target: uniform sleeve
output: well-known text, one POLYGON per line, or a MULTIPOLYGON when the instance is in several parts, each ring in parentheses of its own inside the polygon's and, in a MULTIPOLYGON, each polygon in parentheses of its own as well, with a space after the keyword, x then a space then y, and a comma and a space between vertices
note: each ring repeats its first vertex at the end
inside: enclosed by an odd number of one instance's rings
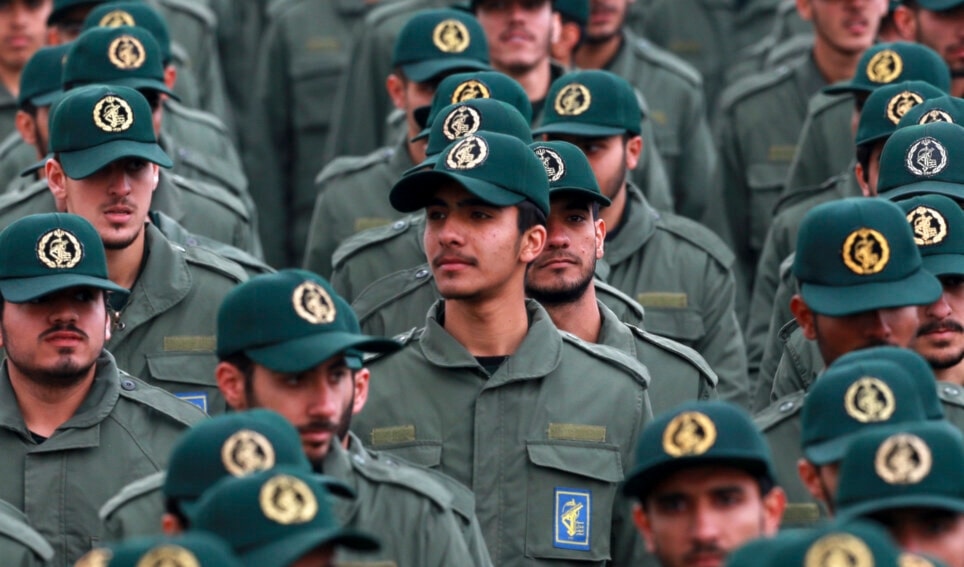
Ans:
POLYGON ((226 94, 225 81, 218 50, 216 34, 212 31, 202 37, 203 45, 199 52, 191 55, 195 58, 195 67, 199 84, 200 103, 202 109, 221 118, 231 132, 237 132, 234 114, 226 94))
POLYGON ((717 153, 705 113, 702 91, 694 87, 688 104, 684 124, 679 134, 682 145, 679 158, 676 163, 674 195, 675 209, 678 214, 699 221, 704 214, 707 202, 707 190, 711 185, 712 178, 717 166, 717 153))
POLYGON ((330 279, 333 268, 332 263, 332 256, 338 244, 332 233, 332 225, 329 216, 330 211, 326 207, 327 202, 323 190, 316 199, 311 220, 308 231, 305 254, 303 261, 303 268, 319 274, 330 279))
POLYGON ((419 531, 424 541, 420 543, 425 555, 418 564, 427 567, 446 567, 464 565, 474 565, 474 559, 467 546, 457 519, 451 510, 441 510, 437 508, 429 508, 423 515, 422 525, 426 528, 419 531))
POLYGON ((752 290, 745 334, 745 339, 747 348, 748 370, 751 387, 751 391, 755 391, 760 379, 760 366, 765 350, 776 293, 780 282, 779 270, 783 258, 779 258, 778 245, 775 240, 780 229, 778 225, 780 221, 776 220, 769 229, 758 264, 752 290))
POLYGON ((472 565, 479 567, 491 567, 493 564, 484 540, 479 522, 474 513, 468 522, 462 522, 462 537, 469 553, 472 559, 472 565))
POLYGON ((780 331, 786 324, 793 320, 793 316, 789 308, 789 303, 794 291, 788 279, 781 279, 776 289, 775 296, 770 308, 770 322, 764 342, 763 356, 761 360, 759 370, 754 401, 755 406, 761 409, 769 404, 772 400, 771 394, 774 382, 774 378, 778 371, 779 364, 784 351, 780 331))
MULTIPOLYGON (((795 154, 791 163, 780 201, 786 207, 796 202, 785 198, 805 188, 819 184, 836 173, 830 163, 826 154, 830 149, 823 146, 813 114, 808 113, 801 130, 795 154), (819 172, 829 172, 824 175, 819 172)), ((778 213, 781 209, 777 209, 774 213, 778 213)))

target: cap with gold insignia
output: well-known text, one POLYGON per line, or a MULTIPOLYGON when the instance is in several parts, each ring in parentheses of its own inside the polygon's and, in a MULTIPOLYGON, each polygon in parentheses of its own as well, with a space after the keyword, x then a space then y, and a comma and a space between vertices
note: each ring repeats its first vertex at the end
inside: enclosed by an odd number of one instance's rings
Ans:
POLYGON ((870 361, 875 362, 885 361, 899 365, 914 382, 914 389, 920 400, 926 420, 941 420, 945 418, 941 401, 937 393, 935 386, 937 379, 931 366, 921 355, 911 349, 892 346, 878 346, 851 351, 838 358, 833 364, 861 363, 870 361))
POLYGON ((532 106, 525 91, 518 82, 502 73, 494 71, 478 71, 467 73, 458 73, 447 76, 439 84, 433 96, 432 104, 415 109, 414 118, 424 129, 411 140, 423 139, 429 136, 431 127, 440 111, 450 105, 474 99, 484 99, 489 98, 502 101, 516 108, 529 124, 532 120, 532 106))
POLYGON ((239 567, 243 565, 226 542, 214 535, 202 532, 193 531, 180 534, 176 537, 158 536, 128 539, 112 547, 108 552, 110 556, 108 560, 102 567, 239 567))
POLYGON ((946 421, 898 424, 891 427, 870 429, 854 439, 840 465, 838 489, 835 508, 840 517, 849 518, 870 515, 880 511, 904 508, 932 508, 964 513, 964 483, 960 483, 960 474, 964 467, 964 439, 960 431, 946 421))
POLYGON ((140 27, 123 26, 115 28, 95 27, 83 32, 72 44, 64 63, 63 86, 65 90, 89 84, 119 85, 139 89, 162 92, 173 98, 179 98, 166 86, 164 68, 160 46, 149 30, 140 27))
POLYGON ((76 287, 94 287, 126 296, 130 291, 111 282, 108 275, 105 253, 101 238, 89 221, 77 215, 62 213, 48 213, 23 217, 10 225, 0 233, 0 294, 4 300, 14 303, 23 303, 65 289, 76 287))
POLYGON ((964 99, 948 95, 929 99, 909 110, 901 120, 898 127, 902 128, 906 126, 927 124, 935 122, 948 122, 964 126, 964 99))
POLYGON ((919 194, 932 193, 942 194, 964 202, 964 126, 945 122, 933 122, 925 125, 916 125, 899 128, 888 140, 881 153, 878 181, 878 193, 883 197, 893 200, 919 194))
POLYGON ((400 68, 407 79, 416 82, 426 82, 442 74, 459 71, 486 70, 490 68, 487 41, 483 30, 473 15, 465 11, 450 9, 422 10, 412 16, 400 31, 395 41, 392 62, 393 67, 400 68))
POLYGON ((745 470, 756 478, 766 478, 772 483, 776 482, 770 449, 748 414, 741 408, 731 403, 719 401, 701 402, 685 402, 656 418, 645 427, 639 437, 635 453, 635 465, 626 477, 622 493, 641 499, 664 478, 683 468, 702 465, 731 466, 745 470))
POLYGON ((905 212, 922 256, 924 268, 934 275, 964 275, 964 214, 957 202, 943 195, 930 194, 896 202, 905 212))
POLYGON ((577 23, 582 26, 586 26, 588 22, 590 14, 590 0, 553 0, 553 4, 554 10, 560 14, 564 21, 571 21, 577 23))
POLYGON ((548 182, 544 166, 526 144, 515 137, 498 133, 481 131, 451 143, 440 153, 434 169, 418 171, 403 176, 392 188, 389 196, 392 207, 401 212, 413 212, 426 206, 439 186, 453 181, 480 199, 494 206, 507 207, 528 200, 549 215, 548 182))
POLYGON ((110 0, 54 0, 51 13, 49 15, 46 23, 48 27, 64 22, 69 14, 74 8, 82 6, 94 6, 110 0))
POLYGON ((391 339, 361 334, 356 316, 345 300, 336 294, 327 280, 307 270, 286 269, 275 273, 256 276, 234 288, 225 297, 218 311, 217 332, 217 354, 221 359, 243 353, 255 362, 277 372, 302 372, 338 355, 346 355, 346 361, 351 368, 361 368, 360 352, 392 352, 401 346, 391 339))
POLYGON ((264 567, 287 567, 312 550, 325 546, 343 547, 360 551, 373 551, 379 548, 378 540, 366 533, 341 526, 331 510, 328 493, 315 477, 297 469, 279 467, 244 477, 226 477, 206 492, 199 504, 192 528, 212 533, 226 541, 245 565, 264 567))
POLYGON ((126 1, 122 2, 112 1, 96 7, 89 13, 83 24, 83 30, 99 27, 114 28, 124 26, 134 26, 143 28, 150 32, 159 45, 162 63, 166 65, 171 62, 172 56, 170 34, 167 24, 161 15, 148 3, 141 1, 126 1))
POLYGON ((951 75, 946 63, 937 52, 919 43, 903 42, 878 43, 865 51, 858 62, 855 76, 850 80, 825 87, 822 91, 828 94, 857 93, 868 94, 883 85, 901 81, 920 80, 929 83, 946 93, 950 91, 951 75))
POLYGON ((121 86, 92 85, 68 91, 53 109, 50 119, 50 151, 56 154, 67 176, 74 179, 86 178, 112 162, 124 158, 140 158, 167 168, 173 165, 170 159, 157 143, 153 126, 151 110, 145 98, 136 90, 121 86))
POLYGON ((848 521, 835 521, 825 526, 814 529, 802 531, 795 537, 782 538, 777 550, 772 555, 769 565, 785 567, 794 566, 807 567, 904 567, 900 562, 901 550, 884 529, 876 524, 864 521, 850 520, 848 521))
POLYGON ((916 106, 932 98, 940 97, 945 93, 924 81, 905 81, 883 86, 873 91, 867 99, 861 112, 856 137, 856 146, 869 145, 886 139, 897 129, 902 117, 916 106))
POLYGON ((567 134, 590 137, 599 137, 620 135, 625 133, 640 134, 643 115, 639 100, 632 86, 624 79, 608 71, 596 70, 587 70, 565 74, 553 82, 546 97, 546 103, 542 125, 534 130, 534 134, 567 134))
POLYGON ((562 141, 545 141, 531 144, 530 147, 543 163, 549 182, 549 190, 550 200, 554 197, 567 194, 573 194, 585 197, 605 207, 611 205, 611 200, 602 194, 593 171, 584 153, 576 146, 570 143, 562 141))
POLYGON ((20 78, 20 90, 18 96, 18 109, 24 110, 27 104, 37 108, 51 106, 63 93, 61 86, 61 77, 64 57, 70 46, 69 43, 56 46, 42 47, 34 53, 23 68, 20 78))
POLYGON ((792 542, 790 541, 801 537, 806 533, 802 530, 783 530, 771 537, 760 537, 749 541, 729 553, 726 558, 725 567, 770 567, 774 566, 773 559, 777 552, 792 542))
POLYGON ((883 199, 847 198, 818 205, 809 211, 802 220, 797 239, 797 249, 792 268, 793 274, 800 283, 801 295, 811 310, 818 314, 837 317, 873 310, 913 305, 928 305, 942 294, 941 284, 934 276, 923 269, 921 257, 903 211, 894 204, 883 199))
POLYGON ((902 365, 886 360, 853 360, 841 363, 835 360, 811 387, 801 410, 801 444, 803 453, 810 462, 816 465, 824 465, 840 461, 854 437, 867 428, 887 424, 927 420, 920 397, 916 390, 917 384, 902 365))

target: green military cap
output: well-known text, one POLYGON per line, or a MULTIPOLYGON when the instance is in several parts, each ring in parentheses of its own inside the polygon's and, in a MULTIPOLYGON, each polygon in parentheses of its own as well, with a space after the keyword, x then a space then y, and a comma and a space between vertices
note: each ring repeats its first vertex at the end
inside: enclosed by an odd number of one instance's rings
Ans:
POLYGON ((278 467, 243 477, 230 477, 223 479, 209 490, 201 500, 191 529, 209 532, 225 540, 232 548, 244 565, 252 567, 287 567, 306 554, 322 546, 339 546, 361 551, 377 550, 380 546, 375 538, 364 532, 342 527, 330 508, 328 493, 315 477, 297 469, 278 467))
POLYGON ((568 134, 580 136, 597 137, 620 135, 626 133, 640 134, 643 115, 635 90, 626 80, 608 71, 596 70, 585 70, 566 74, 555 80, 548 91, 542 126, 534 131, 535 134, 568 134))
POLYGON ((879 346, 855 350, 845 354, 837 359, 834 364, 845 364, 853 362, 878 361, 885 361, 894 363, 902 367, 914 382, 914 388, 920 400, 926 419, 931 420, 942 420, 945 416, 935 387, 936 377, 930 365, 921 355, 911 349, 892 346, 879 346))
POLYGON ((54 0, 51 13, 49 15, 46 23, 48 27, 60 23, 68 12, 74 8, 82 6, 94 6, 108 0, 54 0))
POLYGON ((929 421, 868 430, 853 440, 848 451, 840 465, 835 507, 840 517, 847 518, 870 515, 885 510, 904 508, 937 508, 964 514, 964 485, 959 478, 964 466, 964 439, 960 431, 947 422, 929 421))
POLYGON ((543 162, 549 182, 549 191, 550 199, 556 195, 569 194, 575 194, 583 196, 604 206, 610 206, 611 200, 602 194, 594 173, 584 153, 576 146, 570 143, 562 141, 544 141, 531 144, 530 147, 543 162))
POLYGON ((412 16, 400 31, 394 45, 392 61, 393 67, 400 68, 406 77, 415 82, 426 82, 442 74, 462 70, 486 70, 490 69, 487 41, 483 30, 472 14, 461 10, 442 9, 421 11, 412 16))
POLYGON ((948 95, 929 99, 909 110, 901 120, 897 127, 901 128, 912 125, 922 125, 934 122, 947 122, 961 125, 964 124, 964 99, 948 95))
POLYGON ((914 197, 897 203, 906 213, 908 222, 914 233, 915 240, 921 252, 924 268, 934 275, 964 275, 964 212, 955 201, 945 196, 936 194, 928 194, 914 197))
POLYGON ((926 82, 946 92, 950 92, 951 76, 947 65, 938 53, 921 44, 908 42, 878 43, 865 51, 858 62, 855 76, 850 80, 826 87, 822 90, 827 94, 862 93, 868 94, 880 86, 898 81, 919 80, 926 82))
POLYGON ((964 5, 964 0, 917 0, 917 5, 921 8, 932 11, 937 11, 937 12, 950 10, 962 5, 964 5))
POLYGON ((178 99, 165 83, 164 67, 158 42, 148 30, 138 27, 122 26, 114 28, 100 27, 88 29, 73 42, 64 64, 63 75, 63 86, 66 91, 79 86, 96 83, 124 86, 161 92, 178 99))
POLYGON ((101 238, 89 221, 80 216, 64 213, 48 213, 27 216, 14 222, 0 233, 0 293, 4 300, 14 303, 23 303, 63 289, 80 286, 98 288, 127 296, 129 291, 109 281, 105 252, 101 238))
POLYGON ((638 439, 635 454, 635 465, 626 477, 623 489, 624 495, 641 498, 661 480, 680 469, 702 465, 734 466, 746 470, 749 474, 776 482, 770 449, 748 414, 741 408, 731 403, 720 401, 699 402, 691 401, 682 404, 656 418, 644 428, 638 439))
POLYGON ((35 107, 44 107, 51 106, 63 92, 61 85, 61 77, 64 57, 70 46, 68 43, 56 46, 42 47, 36 51, 23 68, 20 78, 20 90, 18 96, 18 108, 23 109, 28 103, 35 107))
POLYGON ((172 166, 171 160, 157 143, 153 126, 151 109, 143 95, 131 88, 120 86, 92 85, 71 90, 65 94, 54 108, 50 120, 50 151, 56 155, 67 176, 74 179, 83 179, 93 174, 114 161, 130 157, 140 158, 167 168, 172 166))
POLYGON ((883 197, 893 200, 923 193, 936 193, 945 195, 964 202, 964 126, 945 122, 935 122, 927 124, 910 126, 898 129, 887 141, 881 153, 877 192, 883 197))
POLYGON ((124 2, 109 2, 95 7, 88 15, 83 24, 83 30, 99 27, 112 28, 124 26, 134 26, 146 29, 156 40, 160 48, 162 63, 167 65, 172 59, 170 32, 167 24, 161 14, 148 4, 142 1, 126 1, 124 2))
POLYGON ((842 565, 870 567, 907 567, 901 562, 902 552, 886 531, 881 527, 870 522, 850 520, 851 521, 835 521, 825 526, 800 532, 796 537, 784 538, 778 548, 772 555, 768 565, 782 567, 838 567, 842 565))
POLYGON ((810 462, 816 465, 824 465, 840 461, 844 456, 849 443, 863 430, 884 424, 925 421, 927 417, 916 389, 917 383, 902 365, 885 360, 860 360, 842 363, 835 361, 810 388, 801 411, 801 444, 803 453, 810 462))
POLYGON ((242 567, 242 564, 225 541, 211 534, 200 532, 186 532, 175 537, 165 536, 158 536, 129 539, 106 551, 107 560, 102 567, 135 567, 158 566, 189 567, 242 567))
POLYGON ((419 171, 405 175, 392 187, 389 197, 392 207, 401 212, 414 212, 426 206, 430 201, 436 188, 441 184, 454 181, 477 197, 492 205, 503 207, 518 204, 527 199, 549 215, 548 182, 543 164, 524 142, 515 137, 498 133, 481 131, 451 143, 440 155, 434 169, 419 171))
POLYGON ((788 539, 801 537, 801 530, 784 530, 771 537, 762 537, 751 540, 729 553, 726 558, 725 567, 771 567, 774 556, 779 549, 788 544, 788 539))
POLYGON ((577 23, 581 26, 586 26, 588 22, 590 14, 590 0, 553 0, 553 4, 554 10, 560 14, 564 20, 569 20, 577 23))
POLYGON ((433 96, 432 104, 415 109, 414 116, 418 124, 422 125, 423 129, 412 141, 429 137, 430 129, 440 111, 448 106, 473 99, 490 98, 510 104, 520 112, 529 124, 532 120, 532 106, 525 91, 519 83, 505 74, 495 71, 479 71, 468 73, 458 73, 445 77, 439 84, 433 96))
POLYGON ((357 352, 392 352, 401 346, 391 339, 360 334, 356 316, 348 304, 336 294, 327 280, 307 270, 287 269, 275 273, 256 276, 234 288, 226 295, 218 311, 217 332, 217 355, 222 359, 241 352, 257 363, 277 372, 298 372, 306 370, 347 351, 350 366, 360 367, 357 352))
POLYGON ((944 93, 935 87, 922 81, 904 81, 883 86, 873 91, 867 99, 861 112, 856 137, 856 145, 860 146, 884 140, 894 133, 904 115, 916 106, 931 98, 941 97, 944 93))
POLYGON ((801 293, 808 306, 818 314, 837 317, 873 310, 912 305, 928 305, 942 294, 941 282, 922 268, 921 257, 904 214, 899 207, 884 199, 848 198, 821 204, 810 210, 802 220, 797 239, 797 250, 792 267, 793 274, 800 283, 801 293))

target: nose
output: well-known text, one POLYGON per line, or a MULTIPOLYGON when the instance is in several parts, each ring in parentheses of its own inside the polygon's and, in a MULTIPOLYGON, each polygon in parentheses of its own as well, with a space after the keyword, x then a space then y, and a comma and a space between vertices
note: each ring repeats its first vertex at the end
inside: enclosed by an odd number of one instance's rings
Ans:
POLYGON ((716 544, 719 536, 719 529, 720 519, 718 515, 712 512, 709 506, 702 504, 698 504, 694 510, 691 525, 691 536, 695 542, 698 542, 703 545, 716 544))
POLYGON ((561 227, 561 223, 557 223, 549 222, 546 247, 552 249, 562 249, 570 247, 570 240, 568 236, 568 232, 561 227))
MULTIPOLYGON (((461 223, 457 220, 456 215, 448 215, 445 219, 437 223, 435 227, 435 231, 439 244, 447 247, 460 246, 463 241, 463 237, 461 227, 461 223)), ((428 230, 425 235, 429 235, 428 230)))
POLYGON ((117 163, 110 165, 109 185, 108 190, 113 195, 123 196, 130 194, 132 190, 131 179, 125 170, 117 163))
POLYGON ((310 394, 311 399, 308 405, 308 412, 312 418, 319 418, 326 421, 336 421, 339 416, 340 407, 338 397, 332 387, 323 376, 312 378, 312 386, 310 394))
POLYGON ((72 324, 76 322, 79 317, 74 305, 74 302, 65 297, 60 297, 51 301, 51 309, 49 317, 50 323, 56 325, 72 324))
POLYGON ((941 320, 949 316, 952 312, 949 304, 947 300, 947 294, 943 292, 939 299, 925 308, 925 314, 930 318, 941 320))

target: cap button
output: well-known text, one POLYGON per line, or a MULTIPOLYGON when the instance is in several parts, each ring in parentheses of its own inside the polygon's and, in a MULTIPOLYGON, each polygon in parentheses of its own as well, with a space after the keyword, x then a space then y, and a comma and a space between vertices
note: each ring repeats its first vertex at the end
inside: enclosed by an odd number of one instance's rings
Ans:
POLYGON ((421 269, 416 272, 415 277, 417 279, 423 279, 429 276, 429 271, 426 269, 421 269))
POLYGON ((406 227, 406 222, 403 220, 399 220, 394 223, 393 222, 392 228, 395 230, 401 230, 406 227))
POLYGON ((790 401, 787 401, 780 405, 778 409, 779 409, 779 411, 784 413, 790 411, 794 406, 794 402, 790 401))
POLYGON ((136 389, 136 385, 134 381, 129 379, 126 379, 121 382, 121 387, 126 391, 132 391, 136 389))

